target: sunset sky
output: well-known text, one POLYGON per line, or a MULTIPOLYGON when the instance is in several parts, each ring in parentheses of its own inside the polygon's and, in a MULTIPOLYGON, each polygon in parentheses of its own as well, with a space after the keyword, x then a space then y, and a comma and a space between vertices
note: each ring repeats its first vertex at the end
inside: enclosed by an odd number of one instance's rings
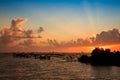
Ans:
POLYGON ((0 0, 0 52, 13 52, 20 51, 25 52, 23 51, 30 52, 46 52, 50 51, 61 52, 91 52, 91 50, 95 47, 102 46, 105 48, 110 48, 113 50, 120 50, 120 0, 0 0))

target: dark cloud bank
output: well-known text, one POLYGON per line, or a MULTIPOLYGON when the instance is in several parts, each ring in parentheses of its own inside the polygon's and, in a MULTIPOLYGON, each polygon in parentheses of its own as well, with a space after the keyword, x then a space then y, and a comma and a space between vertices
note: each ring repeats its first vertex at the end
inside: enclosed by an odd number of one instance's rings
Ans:
POLYGON ((66 42, 60 42, 60 43, 56 40, 52 40, 48 39, 48 43, 50 46, 59 47, 65 47, 80 46, 88 46, 103 45, 118 44, 120 43, 120 33, 118 29, 114 28, 114 29, 106 31, 102 31, 101 33, 97 34, 96 33, 96 37, 90 37, 86 39, 78 38, 77 40, 73 40, 66 42))

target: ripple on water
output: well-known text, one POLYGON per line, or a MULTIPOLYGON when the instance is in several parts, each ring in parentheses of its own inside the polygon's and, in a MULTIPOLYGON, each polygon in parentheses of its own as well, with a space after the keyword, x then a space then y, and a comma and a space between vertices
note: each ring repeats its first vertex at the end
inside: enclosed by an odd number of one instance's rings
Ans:
POLYGON ((18 58, 6 57, 4 55, 4 58, 1 58, 0 61, 0 79, 3 80, 34 80, 38 80, 42 79, 47 80, 64 80, 69 79, 73 80, 84 79, 115 79, 119 80, 120 78, 119 76, 120 72, 120 67, 113 66, 107 67, 100 67, 88 65, 79 63, 80 62, 67 62, 61 58, 57 58, 55 57, 51 59, 53 60, 47 61, 48 60, 31 59, 32 58, 27 59, 21 58, 23 59, 18 58))

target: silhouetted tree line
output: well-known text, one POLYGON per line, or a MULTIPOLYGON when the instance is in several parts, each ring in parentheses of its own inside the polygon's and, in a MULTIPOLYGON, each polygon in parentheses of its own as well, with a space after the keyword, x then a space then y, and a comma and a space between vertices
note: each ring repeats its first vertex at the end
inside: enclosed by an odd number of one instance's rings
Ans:
POLYGON ((93 65, 107 65, 105 66, 109 65, 107 66, 112 65, 120 66, 120 52, 118 51, 111 52, 110 49, 105 49, 105 50, 102 48, 96 48, 92 51, 91 56, 83 55, 79 58, 78 57, 78 61, 82 62, 83 63, 89 63, 93 65))

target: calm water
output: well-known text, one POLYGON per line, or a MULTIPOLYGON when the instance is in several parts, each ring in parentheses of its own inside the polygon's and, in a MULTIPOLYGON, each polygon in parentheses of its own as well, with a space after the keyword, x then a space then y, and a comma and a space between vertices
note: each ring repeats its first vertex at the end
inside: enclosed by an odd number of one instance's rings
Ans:
POLYGON ((106 66, 99 67, 101 66, 93 66, 80 63, 76 61, 77 62, 68 62, 62 59, 63 58, 54 57, 50 60, 42 60, 30 58, 29 59, 21 58, 23 59, 18 58, 14 58, 10 55, 4 55, 0 54, 0 80, 90 80, 97 79, 104 80, 102 79, 120 80, 120 67, 112 66, 104 67, 106 66))

